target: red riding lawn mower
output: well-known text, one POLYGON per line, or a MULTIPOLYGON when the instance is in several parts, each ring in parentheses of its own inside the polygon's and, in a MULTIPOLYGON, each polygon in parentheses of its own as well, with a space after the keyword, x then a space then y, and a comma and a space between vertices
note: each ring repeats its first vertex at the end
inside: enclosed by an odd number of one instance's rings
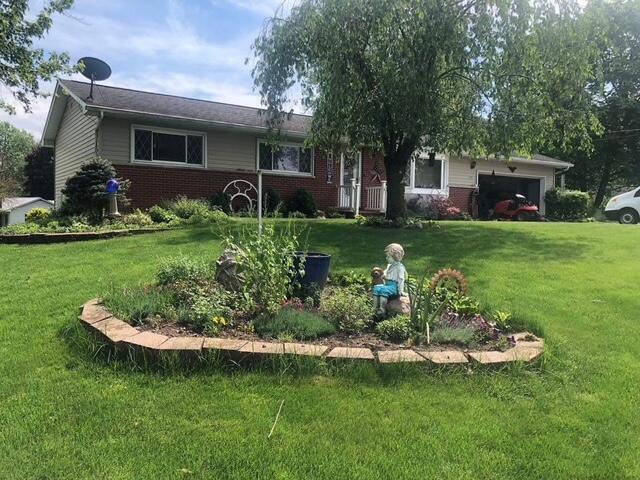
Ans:
POLYGON ((514 198, 510 200, 504 200, 495 204, 491 217, 497 219, 505 219, 521 221, 544 221, 544 218, 540 215, 538 206, 526 199, 526 197, 520 194, 516 194, 514 198))

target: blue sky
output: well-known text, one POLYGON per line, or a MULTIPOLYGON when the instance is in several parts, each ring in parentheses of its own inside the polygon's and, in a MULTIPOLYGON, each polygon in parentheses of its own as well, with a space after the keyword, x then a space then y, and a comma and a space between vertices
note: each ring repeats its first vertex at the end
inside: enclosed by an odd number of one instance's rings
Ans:
MULTIPOLYGON (((110 79, 101 83, 132 88, 254 106, 260 106, 259 96, 254 92, 251 77, 251 63, 245 66, 245 58, 251 56, 250 44, 261 30, 267 17, 272 16, 278 8, 286 8, 287 3, 279 0, 77 0, 74 6, 65 16, 56 15, 51 31, 37 45, 48 51, 67 51, 74 62, 82 56, 95 56, 108 62, 112 68, 113 73, 110 79)), ((5 120, 32 133, 39 141, 51 97, 34 101, 32 114, 25 114, 20 106, 16 115, 10 115, 0 112, 0 121, 5 120)), ((31 12, 35 13, 41 9, 44 0, 30 0, 31 12)), ((0 96, 7 101, 11 99, 9 92, 0 86, 0 96)), ((52 92, 54 84, 43 84, 43 91, 52 92)), ((72 77, 85 80, 80 74, 72 77)))

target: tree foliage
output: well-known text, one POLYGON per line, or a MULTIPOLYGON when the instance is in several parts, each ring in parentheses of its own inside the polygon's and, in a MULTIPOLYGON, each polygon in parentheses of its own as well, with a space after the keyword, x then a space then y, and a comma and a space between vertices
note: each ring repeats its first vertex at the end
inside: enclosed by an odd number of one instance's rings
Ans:
POLYGON ((26 195, 48 199, 54 199, 54 166, 53 149, 45 147, 37 147, 25 157, 23 190, 26 195))
MULTIPOLYGON (((50 30, 53 14, 62 13, 72 6, 73 0, 49 0, 32 21, 25 18, 28 14, 29 4, 28 0, 0 0, 0 85, 10 91, 15 99, 24 106, 25 112, 30 110, 31 98, 40 95, 38 83, 42 80, 49 81, 58 73, 67 73, 74 70, 69 65, 69 58, 67 54, 63 53, 46 52, 41 48, 34 47, 34 41, 43 37, 50 30)), ((15 108, 5 100, 0 99, 0 109, 11 113, 15 113, 15 108)))
POLYGON ((22 191, 22 186, 24 178, 24 165, 26 155, 36 147, 36 142, 31 134, 23 130, 17 128, 6 122, 0 122, 0 198, 19 195, 22 191))
POLYGON ((309 142, 332 149, 345 137, 352 148, 367 144, 383 150, 389 188, 387 214, 391 219, 404 214, 403 178, 409 158, 418 149, 504 155, 533 153, 551 145, 588 144, 591 132, 600 126, 591 111, 585 86, 592 79, 595 50, 587 27, 579 21, 580 9, 573 0, 385 0, 302 0, 286 18, 273 18, 254 43, 255 61, 253 76, 266 107, 270 124, 276 132, 285 118, 284 108, 292 99, 292 86, 299 84, 302 105, 314 112, 309 142))
POLYGON ((577 145, 572 149, 570 158, 576 166, 567 172, 567 182, 570 186, 595 193, 595 206, 599 207, 609 189, 640 184, 640 54, 640 0, 627 0, 613 3, 599 0, 588 3, 584 20, 589 26, 593 38, 597 40, 599 54, 595 60, 595 68, 600 74, 599 81, 591 86, 591 108, 605 129, 593 138, 594 149, 585 151, 577 145))

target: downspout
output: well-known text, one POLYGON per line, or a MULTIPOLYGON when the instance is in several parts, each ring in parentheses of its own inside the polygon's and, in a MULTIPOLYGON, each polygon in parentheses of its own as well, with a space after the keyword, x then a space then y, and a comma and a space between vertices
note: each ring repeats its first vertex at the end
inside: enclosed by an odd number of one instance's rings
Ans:
POLYGON ((94 151, 96 157, 100 156, 101 151, 100 153, 99 136, 99 132, 101 125, 102 122, 104 118, 104 111, 100 110, 100 113, 98 117, 98 122, 97 122, 94 134, 94 138, 95 142, 94 151))

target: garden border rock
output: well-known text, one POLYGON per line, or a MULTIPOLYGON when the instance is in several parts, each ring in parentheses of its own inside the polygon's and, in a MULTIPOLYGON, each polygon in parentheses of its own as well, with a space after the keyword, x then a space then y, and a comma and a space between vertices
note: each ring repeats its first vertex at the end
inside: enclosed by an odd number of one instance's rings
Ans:
POLYGON ((25 234, 0 234, 0 244, 40 244, 61 243, 92 240, 113 238, 116 237, 159 232, 173 229, 169 227, 160 227, 158 228, 124 229, 120 230, 109 230, 90 232, 33 233, 25 234))
POLYGON ((281 342, 267 342, 208 337, 171 337, 139 329, 115 317, 100 304, 98 299, 93 299, 84 304, 79 318, 83 325, 93 332, 98 334, 112 345, 137 348, 152 352, 173 352, 184 356, 208 350, 216 350, 230 358, 241 359, 249 357, 258 358, 266 356, 292 355, 311 356, 330 360, 375 361, 382 364, 427 362, 437 366, 466 364, 470 362, 483 365, 502 365, 512 362, 530 362, 540 357, 544 350, 544 340, 526 332, 514 333, 515 346, 505 351, 491 351, 463 352, 459 350, 441 351, 425 351, 415 348, 388 350, 375 352, 368 348, 342 347, 331 347, 323 345, 281 342))

